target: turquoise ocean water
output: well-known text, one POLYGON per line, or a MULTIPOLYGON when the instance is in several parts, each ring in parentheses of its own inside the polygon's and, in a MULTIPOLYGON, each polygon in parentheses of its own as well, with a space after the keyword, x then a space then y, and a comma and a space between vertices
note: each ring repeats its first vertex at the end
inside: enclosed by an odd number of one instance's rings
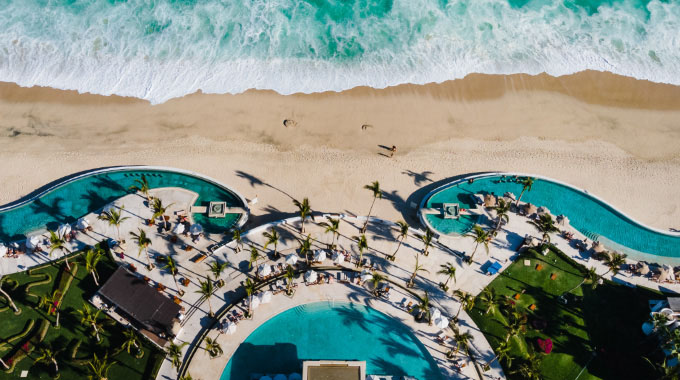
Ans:
POLYGON ((118 94, 147 99, 155 103, 201 90, 212 93, 237 93, 252 88, 271 89, 284 93, 341 90, 360 85, 379 88, 400 83, 427 83, 459 78, 469 73, 532 73, 567 74, 586 69, 602 70, 653 81, 680 84, 680 0, 240 0, 0 0, 0 81, 12 81, 24 86, 39 85, 105 94, 118 94))

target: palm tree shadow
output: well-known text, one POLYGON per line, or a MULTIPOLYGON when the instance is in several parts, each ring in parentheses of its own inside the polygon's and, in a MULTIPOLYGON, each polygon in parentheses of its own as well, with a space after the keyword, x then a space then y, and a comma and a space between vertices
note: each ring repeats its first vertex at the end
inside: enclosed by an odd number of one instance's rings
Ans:
POLYGON ((286 192, 270 184, 263 181, 257 177, 243 171, 237 170, 235 172, 237 176, 246 180, 250 183, 251 187, 260 186, 265 186, 277 191, 283 194, 288 197, 292 200, 296 199, 286 192))
POLYGON ((420 173, 412 171, 413 170, 405 170, 401 173, 413 178, 414 185, 418 186, 422 186, 424 183, 428 182, 432 183, 434 181, 433 180, 429 178, 434 173, 430 171, 424 171, 420 173))

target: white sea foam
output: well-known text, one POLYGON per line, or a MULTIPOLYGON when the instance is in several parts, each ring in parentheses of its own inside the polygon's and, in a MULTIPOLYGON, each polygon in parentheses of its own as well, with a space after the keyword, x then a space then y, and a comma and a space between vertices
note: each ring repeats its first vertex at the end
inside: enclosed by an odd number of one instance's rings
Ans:
POLYGON ((114 6, 106 0, 74 10, 54 6, 49 9, 32 9, 23 3, 10 3, 0 14, 0 80, 14 82, 24 86, 38 85, 108 95, 132 96, 159 103, 200 90, 206 93, 239 93, 249 89, 270 89, 281 93, 339 91, 358 86, 379 88, 406 83, 420 84, 461 78, 470 73, 505 74, 518 73, 564 75, 588 69, 611 72, 641 79, 680 85, 680 3, 654 0, 642 10, 623 3, 600 7, 598 12, 589 16, 584 10, 567 8, 560 2, 530 3, 519 9, 512 8, 504 0, 452 1, 445 4, 431 0, 385 2, 385 9, 367 10, 358 6, 319 8, 310 3, 289 0, 257 1, 224 5, 217 0, 185 8, 162 1, 153 6, 123 3, 114 6))

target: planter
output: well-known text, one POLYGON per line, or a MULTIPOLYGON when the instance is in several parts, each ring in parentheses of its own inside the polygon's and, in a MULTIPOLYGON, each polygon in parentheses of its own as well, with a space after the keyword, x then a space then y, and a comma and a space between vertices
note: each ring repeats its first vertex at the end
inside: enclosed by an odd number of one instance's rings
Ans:
POLYGON ((292 299, 296 291, 296 289, 294 288, 292 288, 290 294, 288 292, 284 292, 284 295, 287 297, 292 299))

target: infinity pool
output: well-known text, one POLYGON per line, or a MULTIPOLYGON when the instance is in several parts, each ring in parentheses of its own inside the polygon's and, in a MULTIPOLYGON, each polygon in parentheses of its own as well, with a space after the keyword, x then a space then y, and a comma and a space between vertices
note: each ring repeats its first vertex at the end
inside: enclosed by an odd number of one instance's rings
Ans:
MULTIPOLYGON (((226 201, 229 207, 245 207, 239 196, 223 187, 198 177, 169 170, 149 170, 122 169, 99 173, 95 173, 63 184, 37 199, 20 206, 0 211, 0 241, 10 241, 23 239, 29 232, 47 227, 55 229, 58 224, 75 222, 78 218, 97 210, 109 203, 131 192, 128 188, 134 184, 135 179, 141 178, 142 174, 146 176, 150 188, 171 187, 179 187, 196 192, 199 196, 195 204, 207 206, 209 201, 226 201)), ((220 232, 225 231, 238 221, 241 214, 227 214, 225 218, 209 218, 205 215, 193 214, 194 220, 205 228, 209 232, 220 232)))
MULTIPOLYGON (((614 209, 586 193, 555 182, 538 178, 534 183, 531 191, 525 191, 522 201, 547 207, 553 215, 565 214, 569 219, 570 225, 592 240, 600 240, 609 245, 633 255, 640 253, 672 258, 680 258, 680 236, 672 236, 658 232, 636 223, 614 209)), ((510 175, 506 177, 494 175, 477 179, 472 183, 465 181, 443 189, 431 196, 424 205, 428 208, 440 208, 442 203, 459 203, 464 208, 474 208, 473 195, 492 193, 501 197, 505 192, 512 192, 518 197, 522 190, 522 185, 513 180, 510 175)), ((465 234, 477 220, 471 218, 445 219, 439 214, 428 214, 424 216, 434 229, 443 234, 465 234)))
POLYGON ((222 373, 221 380, 249 380, 251 374, 301 373, 303 360, 353 360, 366 361, 367 374, 402 376, 413 376, 420 380, 442 380, 439 369, 427 350, 420 342, 401 322, 373 309, 355 303, 340 303, 318 302, 293 308, 277 315, 257 328, 237 349, 222 373))

